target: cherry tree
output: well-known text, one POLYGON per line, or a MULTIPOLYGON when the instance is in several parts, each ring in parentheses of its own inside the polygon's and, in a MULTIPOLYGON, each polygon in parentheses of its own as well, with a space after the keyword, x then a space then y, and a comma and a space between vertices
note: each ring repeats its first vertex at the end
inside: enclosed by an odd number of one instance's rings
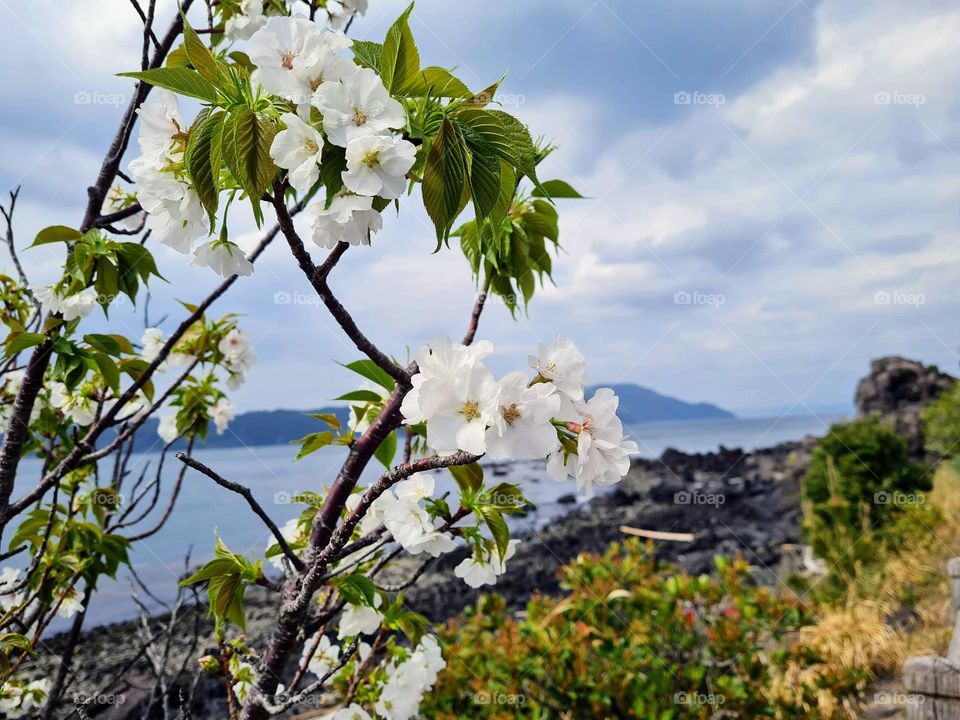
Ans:
POLYGON ((64 698, 72 657, 99 580, 128 564, 130 547, 156 533, 173 514, 184 473, 194 471, 244 498, 273 536, 261 558, 244 557, 215 538, 212 560, 182 581, 184 586, 205 585, 220 653, 200 659, 200 667, 223 678, 231 718, 265 719, 321 695, 336 719, 411 718, 447 660, 427 621, 402 601, 433 558, 467 548, 453 574, 474 589, 498 582, 517 546, 504 518, 527 504, 519 485, 487 482, 480 460, 542 460, 558 482, 573 477, 581 491, 616 482, 627 472, 635 444, 625 439, 613 391, 602 389, 587 398, 585 357, 566 337, 531 349, 528 366, 496 379, 485 363, 495 346, 476 337, 486 298, 497 297, 514 313, 523 310, 550 273, 559 244, 557 202, 581 196, 563 180, 540 180, 537 166, 555 148, 533 139, 527 126, 498 106, 498 83, 472 91, 448 69, 423 64, 409 26, 412 4, 378 41, 348 37, 354 15, 366 12, 366 0, 220 0, 188 20, 189 0, 163 33, 157 30, 154 3, 131 2, 144 24, 141 68, 123 73, 138 84, 93 185, 79 225, 42 228, 33 242, 63 248, 63 273, 51 286, 30 285, 13 234, 17 190, 3 208, 15 276, 0 276, 1 318, 8 330, 0 379, 4 436, 0 460, 0 531, 11 526, 3 557, 27 559, 0 574, 0 709, 9 717, 54 717, 64 698), (298 517, 279 528, 250 491, 192 456, 211 426, 222 433, 235 415, 229 398, 251 372, 256 354, 235 315, 211 316, 211 307, 254 270, 265 248, 279 238, 359 356, 347 365, 359 378, 339 399, 350 404, 349 422, 317 414, 317 431, 300 440, 298 459, 331 445, 344 455, 331 487, 307 487, 292 499, 303 507, 298 517), (461 340, 441 335, 402 361, 378 349, 328 284, 345 252, 376 254, 385 213, 398 212, 408 202, 422 202, 436 230, 436 252, 459 246, 480 291, 461 340), (84 332, 84 320, 99 308, 105 315, 118 295, 143 303, 149 283, 162 275, 149 248, 164 244, 224 278, 210 295, 191 305, 172 332, 147 326, 140 338, 84 332), (236 631, 245 629, 244 594, 252 584, 269 589, 277 607, 272 631, 263 646, 252 646, 236 631), (72 619, 67 648, 53 677, 37 679, 30 666, 44 632, 56 616, 72 619), (158 417, 162 448, 154 473, 134 478, 128 466, 134 442, 149 417, 158 417), (232 240, 230 212, 248 206, 264 235, 248 254, 232 240), (381 578, 385 568, 402 555, 425 560, 405 583, 389 586, 381 578), (186 442, 174 483, 161 502, 162 468, 175 442, 186 442), (456 498, 438 494, 432 470, 449 469, 458 490, 456 498), (23 479, 19 461, 30 453, 43 461, 40 478, 23 479), (305 211, 313 220, 303 236, 293 219, 305 211), (371 462, 384 468, 374 481, 361 480, 371 462))

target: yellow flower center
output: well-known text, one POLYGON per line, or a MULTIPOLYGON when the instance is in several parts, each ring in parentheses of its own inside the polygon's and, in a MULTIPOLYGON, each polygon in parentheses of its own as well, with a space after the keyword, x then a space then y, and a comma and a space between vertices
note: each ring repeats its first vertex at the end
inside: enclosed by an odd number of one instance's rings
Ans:
POLYGON ((304 150, 309 154, 315 154, 319 151, 319 147, 315 141, 311 139, 305 139, 303 146, 304 150))
POLYGON ((501 410, 503 418, 508 424, 512 426, 514 422, 521 417, 521 412, 515 403, 507 407, 503 407, 501 410))
POLYGON ((481 415, 479 409, 479 404, 475 401, 469 401, 465 403, 459 413, 468 421, 479 419, 481 415))
POLYGON ((362 159, 362 163, 371 169, 379 165, 379 152, 371 150, 366 153, 362 159))
POLYGON ((310 83, 311 90, 316 91, 319 86, 324 82, 324 74, 321 72, 318 76, 312 79, 310 83))
POLYGON ((354 110, 354 119, 355 125, 360 126, 364 125, 367 120, 367 116, 365 112, 360 108, 356 107, 354 110))

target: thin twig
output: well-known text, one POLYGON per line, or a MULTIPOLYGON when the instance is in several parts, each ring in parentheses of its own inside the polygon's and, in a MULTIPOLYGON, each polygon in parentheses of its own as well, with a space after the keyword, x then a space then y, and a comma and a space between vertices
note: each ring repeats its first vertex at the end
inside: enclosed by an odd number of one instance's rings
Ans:
POLYGON ((235 482, 225 479, 210 468, 182 452, 178 452, 176 456, 180 461, 205 475, 219 485, 240 495, 245 499, 252 510, 267 526, 277 541, 281 549, 294 568, 301 572, 305 570, 305 565, 292 550, 278 527, 255 499, 250 489, 235 482))

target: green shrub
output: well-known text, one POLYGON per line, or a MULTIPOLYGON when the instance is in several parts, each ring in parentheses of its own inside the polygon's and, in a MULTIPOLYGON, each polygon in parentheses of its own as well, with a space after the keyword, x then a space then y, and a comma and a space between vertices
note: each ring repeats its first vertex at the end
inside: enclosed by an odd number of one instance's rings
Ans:
POLYGON ((793 642, 799 628, 811 623, 810 608, 793 596, 781 596, 752 582, 745 562, 718 559, 716 575, 693 577, 657 564, 637 541, 613 545, 602 557, 583 555, 563 570, 564 586, 570 594, 559 601, 544 597, 533 598, 523 619, 514 619, 497 596, 486 597, 460 619, 449 624, 442 636, 447 665, 421 709, 422 716, 449 720, 455 718, 648 718, 652 719, 729 717, 842 718, 841 708, 864 678, 859 672, 832 672, 820 659, 793 642))
POLYGON ((960 381, 949 390, 921 411, 924 430, 925 444, 928 449, 942 457, 955 457, 960 455, 960 381))
POLYGON ((841 523, 859 533, 886 525, 921 492, 931 489, 931 479, 927 467, 912 461, 908 456, 906 440, 877 418, 872 417, 832 426, 829 433, 819 441, 811 456, 810 464, 803 483, 804 498, 812 507, 813 512, 833 524, 841 523))

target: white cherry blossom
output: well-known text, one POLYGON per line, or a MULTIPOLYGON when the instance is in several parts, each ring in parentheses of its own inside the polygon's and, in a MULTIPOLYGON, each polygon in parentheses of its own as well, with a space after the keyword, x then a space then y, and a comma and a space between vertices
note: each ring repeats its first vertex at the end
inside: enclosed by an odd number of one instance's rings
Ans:
POLYGON ((21 571, 20 569, 11 567, 4 567, 0 573, 0 608, 5 612, 19 605, 22 600, 21 593, 14 590, 18 586, 21 571))
POLYGON ((413 144, 405 140, 391 136, 373 135, 354 139, 347 145, 346 152, 347 170, 342 173, 343 184, 350 190, 360 195, 379 196, 385 199, 396 199, 401 197, 407 186, 406 175, 415 162, 416 149, 413 144))
MULTIPOLYGON (((301 533, 299 519, 295 517, 287 521, 284 525, 279 528, 281 534, 286 542, 291 545, 301 541, 301 533)), ((283 552, 278 552, 266 559, 276 568, 281 571, 285 570, 284 565, 285 556, 283 552)), ((271 548, 278 547, 277 541, 271 536, 266 545, 266 550, 270 550, 271 548)))
POLYGON ((355 605, 348 603, 341 616, 338 631, 338 638, 342 640, 348 637, 364 634, 368 635, 377 631, 384 617, 377 609, 382 603, 381 595, 377 594, 374 601, 374 607, 363 605, 355 605))
MULTIPOLYGON (((340 647, 332 643, 326 635, 321 635, 315 651, 310 659, 307 669, 319 678, 323 677, 337 666, 340 654, 340 647)), ((301 659, 302 666, 316 638, 305 643, 301 659)))
POLYGON ((369 5, 368 0, 328 0, 326 7, 329 17, 331 27, 337 30, 343 30, 356 12, 362 16, 366 14, 369 5))
MULTIPOLYGON (((484 454, 486 447, 486 429, 493 421, 498 408, 498 386, 489 370, 479 362, 474 364, 468 364, 426 377, 421 384, 413 384, 419 411, 427 422, 427 442, 438 455, 448 455, 460 450, 475 454, 484 454)), ((408 421, 412 419, 402 410, 408 421)))
POLYGON ((210 409, 210 416, 213 420, 218 434, 221 435, 225 432, 229 424, 235 417, 235 412, 233 406, 227 398, 220 398, 210 409))
POLYGON ((71 618, 83 608, 83 601, 80 592, 74 587, 68 589, 63 598, 57 611, 57 616, 68 619, 71 618))
POLYGON ((159 420, 157 431, 160 438, 167 444, 174 442, 179 436, 179 432, 177 426, 177 417, 175 413, 169 413, 161 416, 159 420))
POLYGON ((263 0, 240 0, 238 11, 225 21, 224 33, 228 39, 233 41, 250 39, 253 34, 263 26, 266 21, 263 11, 263 0))
POLYGON ((572 341, 558 335, 553 344, 539 343, 537 356, 529 356, 529 363, 541 379, 549 381, 554 384, 561 393, 572 401, 582 401, 584 397, 584 386, 586 382, 586 366, 584 356, 572 341))
POLYGON ((359 705, 352 702, 349 706, 339 709, 330 716, 330 720, 372 720, 371 716, 359 705))
POLYGON ((54 285, 32 286, 31 291, 41 304, 43 313, 60 313, 66 322, 88 316, 97 305, 98 296, 94 288, 87 288, 71 295, 62 296, 54 285))
POLYGON ((358 68, 356 72, 339 81, 326 82, 319 86, 313 96, 312 103, 322 114, 325 131, 331 143, 345 147, 355 138, 380 134, 387 130, 403 128, 406 123, 406 116, 402 105, 390 96, 376 72, 368 68, 358 68))
POLYGON ((233 275, 248 276, 252 274, 254 270, 253 264, 245 257, 242 250, 236 244, 229 241, 214 240, 197 247, 192 264, 199 267, 209 267, 222 277, 227 278, 233 275))
POLYGON ((316 216, 313 223, 313 240, 319 247, 334 248, 340 241, 357 246, 370 244, 370 236, 380 230, 383 224, 382 215, 372 208, 373 198, 349 194, 340 194, 333 198, 329 208, 324 209, 321 203, 314 204, 310 209, 316 216))
POLYGON ((322 134, 292 113, 285 113, 280 117, 286 128, 277 133, 271 145, 270 155, 279 168, 288 169, 288 179, 292 187, 302 193, 306 193, 319 179, 323 140, 322 134))
POLYGON ((96 417, 96 405, 86 392, 82 391, 75 393, 69 392, 63 383, 54 381, 50 386, 50 406, 60 411, 78 425, 85 426, 90 425, 96 417))
POLYGON ((473 588, 495 584, 499 576, 506 572, 506 562, 515 554, 516 548, 520 541, 516 539, 510 539, 502 560, 496 548, 489 550, 485 556, 479 555, 480 551, 475 549, 474 554, 457 565, 453 573, 469 586, 473 588))
POLYGON ((552 384, 538 383, 528 387, 527 378, 523 372, 518 371, 509 374, 498 382, 498 409, 491 424, 486 433, 486 455, 495 460, 544 458, 558 447, 557 431, 550 422, 560 410, 561 399, 552 384))
POLYGON ((282 96, 296 103, 303 103, 309 98, 315 88, 311 87, 318 69, 330 62, 330 56, 348 47, 352 42, 342 34, 331 32, 305 18, 295 17, 271 17, 250 39, 248 46, 248 55, 256 68, 252 79, 261 84, 270 93, 282 96))
POLYGON ((390 720, 408 720, 416 715, 425 692, 435 685, 438 674, 446 665, 436 639, 432 636, 424 636, 409 657, 398 665, 392 663, 386 667, 387 680, 382 689, 375 707, 378 716, 390 720))
POLYGON ((562 452, 555 453, 548 462, 547 470, 554 479, 562 481, 569 475, 574 475, 579 489, 592 492, 592 484, 609 485, 619 482, 630 468, 630 455, 639 451, 636 443, 625 438, 621 421, 617 416, 618 398, 610 388, 601 388, 585 403, 573 403, 578 415, 576 420, 568 424, 568 428, 577 435, 577 453, 564 457, 562 452))
POLYGON ((141 357, 148 362, 152 362, 160 352, 165 343, 163 331, 156 327, 149 327, 145 329, 141 338, 141 357))

